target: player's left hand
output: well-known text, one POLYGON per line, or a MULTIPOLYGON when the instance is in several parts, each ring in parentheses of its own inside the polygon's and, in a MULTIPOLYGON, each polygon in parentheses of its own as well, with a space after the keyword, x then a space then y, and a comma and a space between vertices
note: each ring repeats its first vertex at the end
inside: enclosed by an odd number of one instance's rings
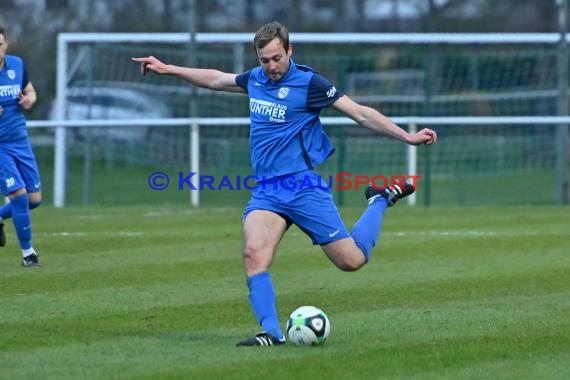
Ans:
POLYGON ((162 62, 153 56, 149 56, 146 57, 131 58, 132 60, 141 64, 141 75, 146 75, 150 71, 151 71, 157 74, 166 74, 168 71, 166 67, 167 65, 162 62))
POLYGON ((27 95, 22 92, 20 92, 19 97, 19 105, 26 110, 30 109, 31 108, 33 104, 31 99, 27 95))
POLYGON ((430 145, 434 144, 437 140, 437 134, 435 131, 428 128, 424 128, 412 136, 411 144, 414 145, 430 145))

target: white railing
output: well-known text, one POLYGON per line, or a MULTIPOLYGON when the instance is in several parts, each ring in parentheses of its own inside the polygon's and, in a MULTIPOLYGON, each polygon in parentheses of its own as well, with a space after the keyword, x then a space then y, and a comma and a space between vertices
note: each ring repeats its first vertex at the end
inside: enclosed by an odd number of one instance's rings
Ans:
MULTIPOLYGON (((186 118, 113 120, 106 119, 98 120, 56 120, 28 121, 28 128, 51 128, 60 129, 86 127, 136 127, 141 125, 157 127, 185 127, 192 126, 190 146, 191 157, 190 170, 197 173, 194 178, 199 178, 200 168, 199 156, 200 134, 200 127, 211 125, 233 127, 241 127, 250 123, 249 118, 186 118)), ((566 125, 570 124, 570 116, 524 116, 518 117, 511 116, 507 117, 397 117, 391 118, 395 123, 406 128, 411 134, 423 127, 434 125, 455 125, 459 126, 472 125, 566 125)), ((55 168, 53 203, 55 207, 65 207, 66 180, 65 167, 55 168)), ((407 156, 407 165, 408 175, 417 175, 417 147, 409 146, 407 156)), ((344 117, 321 117, 322 125, 349 125, 354 123, 351 119, 344 117)), ((197 207, 200 203, 199 192, 194 190, 191 194, 191 204, 197 207)), ((415 193, 407 201, 413 206, 416 202, 415 193)), ((568 167, 567 146, 566 148, 566 157, 559 157, 558 160, 566 161, 566 167, 568 167)), ((55 154, 60 148, 55 143, 55 154)), ((567 177, 559 180, 568 183, 567 177)), ((60 162, 56 159, 56 165, 60 162)))

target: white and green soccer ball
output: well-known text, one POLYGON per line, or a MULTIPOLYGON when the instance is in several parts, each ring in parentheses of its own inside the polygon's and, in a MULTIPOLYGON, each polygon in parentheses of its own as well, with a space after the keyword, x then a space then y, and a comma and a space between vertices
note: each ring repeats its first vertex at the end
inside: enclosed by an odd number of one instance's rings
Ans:
POLYGON ((319 308, 312 306, 302 306, 291 313, 287 322, 286 331, 289 341, 295 345, 300 346, 310 346, 323 344, 329 336, 331 329, 331 324, 326 314, 319 308))

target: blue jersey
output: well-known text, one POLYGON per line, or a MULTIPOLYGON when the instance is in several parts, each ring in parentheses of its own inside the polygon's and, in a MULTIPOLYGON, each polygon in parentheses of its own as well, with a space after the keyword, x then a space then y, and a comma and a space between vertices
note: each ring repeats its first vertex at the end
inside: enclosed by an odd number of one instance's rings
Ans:
POLYGON ((317 167, 333 153, 334 149, 320 122, 319 115, 321 110, 335 102, 343 94, 335 89, 331 82, 307 66, 297 65, 291 59, 289 71, 277 82, 269 79, 260 66, 237 76, 236 84, 246 90, 249 96, 249 102, 251 126, 250 131, 250 145, 251 159, 254 173, 259 180, 290 174, 317 167))
POLYGON ((0 143, 9 142, 22 139, 27 137, 26 122, 19 101, 19 93, 28 85, 29 81, 23 62, 19 57, 11 55, 5 55, 4 60, 4 65, 0 72, 0 105, 3 109, 3 112, 0 116, 0 143))

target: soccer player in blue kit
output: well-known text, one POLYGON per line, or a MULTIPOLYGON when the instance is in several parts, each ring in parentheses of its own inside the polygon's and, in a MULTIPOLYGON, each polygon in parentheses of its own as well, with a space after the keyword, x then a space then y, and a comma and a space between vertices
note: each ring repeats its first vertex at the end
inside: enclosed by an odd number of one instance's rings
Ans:
POLYGON ((16 56, 6 54, 8 46, 6 29, 0 26, 0 189, 3 195, 8 197, 10 202, 0 208, 0 247, 6 246, 6 239, 4 221, 11 217, 22 251, 22 265, 26 267, 39 266, 39 258, 32 245, 32 238, 30 210, 40 205, 41 201, 41 185, 38 167, 28 139, 25 116, 21 110, 28 110, 36 103, 37 96, 34 88, 29 79, 22 59, 16 56))
POLYGON ((243 214, 244 245, 243 257, 251 307, 263 331, 252 337, 239 342, 236 346, 273 346, 285 343, 285 338, 280 327, 276 307, 276 298, 269 269, 278 245, 290 225, 295 224, 320 246, 330 260, 343 271, 355 271, 367 263, 380 233, 382 220, 386 208, 415 190, 410 183, 401 183, 382 189, 368 186, 365 193, 369 205, 349 233, 344 225, 329 188, 321 186, 302 186, 308 181, 317 185, 319 180, 315 168, 326 160, 334 150, 319 120, 320 110, 326 107, 334 108, 364 127, 411 145, 434 144, 438 135, 432 130, 425 128, 412 136, 380 113, 368 107, 357 104, 338 90, 324 77, 306 66, 296 64, 292 59, 292 49, 287 28, 276 21, 263 26, 256 32, 253 43, 260 65, 242 74, 227 73, 212 69, 189 68, 165 64, 152 56, 132 59, 141 63, 141 74, 151 72, 176 76, 197 86, 216 90, 248 94, 250 114, 250 153, 255 176, 259 181, 243 214), (287 177, 287 186, 279 186, 283 177, 287 177))

